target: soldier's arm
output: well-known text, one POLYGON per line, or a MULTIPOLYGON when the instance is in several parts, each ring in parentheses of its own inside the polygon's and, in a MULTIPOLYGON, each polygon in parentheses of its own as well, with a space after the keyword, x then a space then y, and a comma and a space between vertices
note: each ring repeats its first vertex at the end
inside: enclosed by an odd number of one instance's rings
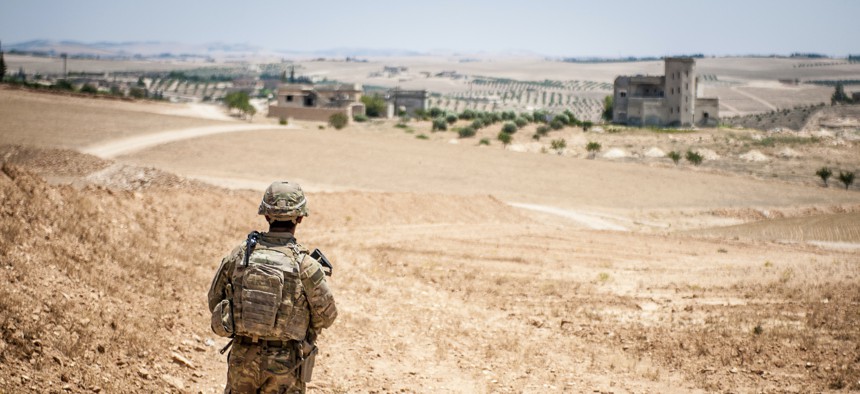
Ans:
POLYGON ((208 294, 208 305, 211 313, 219 303, 226 298, 226 288, 229 282, 230 276, 237 259, 242 257, 243 251, 241 246, 234 248, 231 254, 223 258, 221 263, 212 281, 208 294))
POLYGON ((337 316, 337 311, 334 298, 327 284, 325 276, 320 263, 309 255, 305 255, 301 263, 301 272, 300 276, 310 308, 311 314, 311 327, 317 332, 324 328, 328 328, 333 323, 337 316))

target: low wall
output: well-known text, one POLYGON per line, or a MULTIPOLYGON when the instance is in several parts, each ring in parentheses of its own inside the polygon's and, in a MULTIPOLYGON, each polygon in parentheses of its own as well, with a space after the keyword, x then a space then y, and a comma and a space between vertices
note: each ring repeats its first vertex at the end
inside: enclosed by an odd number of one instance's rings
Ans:
POLYGON ((270 104, 267 117, 312 121, 328 122, 330 116, 337 113, 342 113, 347 115, 348 119, 352 120, 351 108, 317 108, 295 107, 281 107, 270 104))

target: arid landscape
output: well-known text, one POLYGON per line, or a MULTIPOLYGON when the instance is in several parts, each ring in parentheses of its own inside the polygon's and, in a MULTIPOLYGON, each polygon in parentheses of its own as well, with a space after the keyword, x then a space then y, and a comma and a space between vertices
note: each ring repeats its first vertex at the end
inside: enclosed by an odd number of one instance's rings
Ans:
POLYGON ((297 231, 303 245, 321 248, 336 266, 331 282, 341 315, 323 335, 311 393, 448 392, 594 392, 605 393, 772 392, 840 392, 860 390, 860 190, 856 184, 846 188, 833 177, 825 188, 814 172, 823 165, 847 172, 860 170, 860 136, 856 127, 831 127, 827 119, 854 117, 851 107, 831 108, 796 131, 733 128, 669 131, 603 126, 587 131, 570 126, 535 141, 533 124, 518 131, 508 146, 494 139, 500 125, 483 129, 473 138, 458 138, 456 131, 433 132, 428 121, 376 120, 337 130, 310 121, 282 126, 259 115, 253 122, 235 120, 200 105, 90 99, 0 87, 0 257, 0 392, 168 392, 221 393, 227 359, 217 351, 228 341, 211 334, 205 295, 218 262, 251 230, 266 224, 255 213, 262 189, 275 178, 300 181, 308 192, 311 214, 297 231), (669 151, 696 151, 706 158, 700 166, 664 157, 669 151), (603 148, 590 160, 585 145, 597 141, 603 148), (565 140, 563 149, 553 149, 550 140, 565 140))

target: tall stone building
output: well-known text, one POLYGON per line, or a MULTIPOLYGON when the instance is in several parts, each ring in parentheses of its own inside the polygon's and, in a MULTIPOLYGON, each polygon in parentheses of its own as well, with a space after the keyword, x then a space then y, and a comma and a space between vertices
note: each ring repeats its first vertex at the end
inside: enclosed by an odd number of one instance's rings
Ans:
POLYGON ((717 98, 699 98, 699 79, 696 73, 695 59, 690 58, 666 58, 664 64, 665 76, 620 76, 616 78, 614 85, 613 123, 624 124, 635 126, 678 126, 682 127, 699 126, 717 126, 719 119, 719 103, 717 98))

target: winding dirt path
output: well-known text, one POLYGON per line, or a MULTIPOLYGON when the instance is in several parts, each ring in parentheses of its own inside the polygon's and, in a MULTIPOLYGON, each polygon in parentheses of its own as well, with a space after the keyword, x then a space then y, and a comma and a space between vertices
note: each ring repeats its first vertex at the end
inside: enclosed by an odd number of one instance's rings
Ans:
POLYGON ((171 130, 119 139, 89 146, 81 149, 82 152, 107 159, 116 157, 166 143, 217 134, 264 130, 285 129, 295 129, 299 127, 291 126, 248 124, 218 125, 171 130))
POLYGON ((589 214, 542 205, 522 203, 508 203, 514 207, 521 208, 554 215, 570 219, 590 229, 599 230, 629 231, 627 228, 589 214))
POLYGON ((767 101, 764 100, 759 97, 752 94, 748 92, 743 91, 738 87, 733 86, 731 89, 736 92, 749 98, 765 106, 771 110, 777 111, 776 107, 767 101))

